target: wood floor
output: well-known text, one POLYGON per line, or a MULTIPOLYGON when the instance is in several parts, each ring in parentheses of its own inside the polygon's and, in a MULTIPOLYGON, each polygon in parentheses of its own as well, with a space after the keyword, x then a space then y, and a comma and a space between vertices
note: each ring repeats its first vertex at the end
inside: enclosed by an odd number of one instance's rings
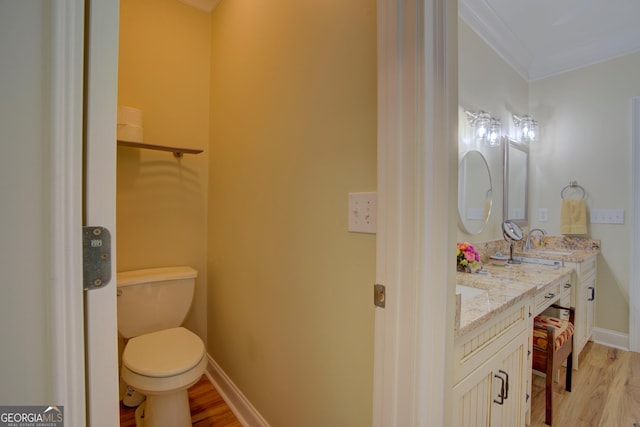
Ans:
MULTIPOLYGON (((242 427, 240 423, 220 396, 206 376, 203 375, 199 382, 189 389, 189 399, 192 417, 192 422, 194 427, 206 427, 210 426, 221 427, 242 427)), ((135 427, 135 409, 128 408, 120 404, 120 427, 135 427)))
MULTIPOLYGON (((560 375, 561 381, 554 384, 553 403, 553 425, 557 427, 569 426, 574 427, 640 427, 640 353, 628 352, 589 342, 585 347, 580 357, 580 370, 573 371, 572 392, 564 391, 564 367, 560 375)), ((531 427, 545 426, 544 419, 544 394, 545 379, 534 375, 532 390, 532 408, 531 427)))

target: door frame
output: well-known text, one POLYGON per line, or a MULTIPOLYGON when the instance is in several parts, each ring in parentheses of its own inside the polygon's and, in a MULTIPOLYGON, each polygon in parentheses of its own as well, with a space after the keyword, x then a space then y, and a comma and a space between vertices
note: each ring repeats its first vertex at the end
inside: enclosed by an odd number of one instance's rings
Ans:
MULTIPOLYGON (((379 205, 376 280, 387 287, 386 309, 376 308, 375 323, 373 422, 374 426, 446 425, 451 365, 446 356, 451 352, 453 340, 453 285, 455 273, 449 252, 455 247, 455 215, 457 136, 457 3, 445 0, 378 0, 378 189, 379 205)), ((77 112, 77 80, 62 72, 58 77, 67 81, 54 101, 62 101, 63 108, 55 118, 69 127, 54 142, 54 150, 59 150, 58 170, 62 175, 61 185, 53 189, 52 194, 59 202, 61 228, 55 239, 66 249, 60 260, 60 295, 68 298, 69 306, 52 314, 63 340, 57 340, 54 351, 59 394, 67 404, 66 413, 70 424, 82 426, 85 397, 78 386, 83 380, 87 387, 87 423, 93 426, 117 426, 117 334, 115 294, 115 261, 112 267, 113 281, 104 288, 87 294, 86 380, 77 368, 84 342, 77 321, 85 313, 78 301, 77 287, 81 281, 81 250, 78 237, 77 194, 78 170, 72 160, 76 151, 64 142, 68 133, 76 145, 79 116, 77 112)), ((87 0, 90 20, 86 63, 90 69, 85 86, 89 94, 86 100, 86 224, 105 226, 111 230, 115 254, 115 119, 117 99, 117 49, 119 4, 117 0, 87 0)), ((79 39, 78 16, 82 0, 62 0, 54 3, 61 38, 54 41, 62 56, 56 61, 62 68, 77 61, 73 53, 79 39)))
POLYGON ((52 56, 52 89, 50 109, 51 117, 50 157, 51 175, 50 184, 52 213, 51 222, 51 247, 49 252, 51 260, 51 318, 53 335, 52 370, 55 403, 65 407, 65 420, 68 425, 86 425, 85 395, 84 316, 82 282, 82 212, 83 74, 84 0, 63 0, 52 3, 52 37, 51 42, 52 56))
POLYGON ((386 287, 385 308, 375 308, 373 426, 447 425, 452 364, 446 356, 452 352, 454 331, 454 290, 455 270, 453 261, 456 233, 456 222, 457 186, 457 2, 444 0, 378 0, 378 209, 376 281, 386 287))
POLYGON ((65 420, 68 425, 114 426, 119 424, 116 302, 115 287, 115 208, 117 65, 119 0, 60 0, 51 4, 53 17, 53 70, 51 161, 51 195, 53 210, 51 259, 53 275, 51 282, 53 299, 51 316, 54 332, 52 343, 52 367, 56 401, 65 406, 65 420), (85 293, 82 289, 82 225, 102 225, 112 232, 112 281, 103 288, 85 293))
POLYGON ((111 233, 111 282, 102 288, 85 292, 85 320, 88 424, 92 426, 110 426, 119 425, 119 392, 116 290, 116 183, 116 145, 119 8, 119 0, 85 0, 89 11, 85 15, 87 20, 85 86, 85 190, 84 195, 85 225, 106 227, 111 233))

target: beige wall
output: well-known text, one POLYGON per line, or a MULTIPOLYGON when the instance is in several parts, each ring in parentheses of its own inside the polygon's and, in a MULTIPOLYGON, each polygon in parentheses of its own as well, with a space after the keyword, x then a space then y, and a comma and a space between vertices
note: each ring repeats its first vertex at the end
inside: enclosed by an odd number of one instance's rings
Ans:
POLYGON ((458 240, 474 242, 502 239, 503 203, 503 146, 494 148, 477 144, 473 140, 464 110, 477 111, 482 110, 490 112, 492 116, 501 119, 503 134, 508 136, 513 130, 511 124, 511 112, 523 114, 528 112, 529 87, 527 82, 474 33, 464 21, 458 20, 459 71, 459 153, 461 158, 469 150, 479 150, 485 157, 490 169, 493 191, 493 203, 488 223, 480 234, 474 235, 467 234, 458 226, 458 240))
POLYGON ((372 420, 373 324, 372 286, 375 278, 375 236, 347 232, 347 193, 355 191, 374 191, 376 186, 376 5, 374 0, 304 2, 289 0, 267 3, 235 0, 221 2, 213 13, 211 63, 211 138, 209 184, 208 247, 209 253, 208 322, 209 352, 270 424, 276 426, 369 426, 372 420))
POLYGON ((173 0, 121 0, 118 104, 141 109, 143 113, 145 141, 155 144, 205 149, 201 155, 187 155, 178 160, 170 153, 119 147, 117 163, 117 262, 119 271, 142 268, 175 265, 190 265, 199 271, 194 302, 185 325, 206 340, 206 237, 207 171, 209 132, 209 89, 210 15, 173 0))
POLYGON ((597 260, 596 326, 623 333, 628 333, 629 315, 629 264, 631 201, 631 98, 640 95, 640 54, 634 54, 531 83, 531 112, 543 123, 541 143, 531 147, 532 174, 531 207, 535 225, 541 225, 553 234, 559 234, 560 190, 572 180, 576 180, 588 193, 587 204, 590 209, 625 209, 625 225, 589 224, 589 236, 602 240, 602 251, 597 260), (549 222, 537 224, 537 211, 538 207, 549 208, 549 222))

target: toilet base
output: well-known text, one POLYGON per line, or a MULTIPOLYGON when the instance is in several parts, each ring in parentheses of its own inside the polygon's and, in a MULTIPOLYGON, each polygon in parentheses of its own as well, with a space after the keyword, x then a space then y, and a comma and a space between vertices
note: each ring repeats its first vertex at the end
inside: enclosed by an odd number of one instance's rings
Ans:
POLYGON ((139 406, 146 398, 146 396, 127 385, 126 388, 127 390, 122 400, 123 405, 130 408, 135 408, 139 406))
POLYGON ((136 409, 135 414, 136 427, 192 427, 191 418, 187 389, 183 389, 174 393, 154 395, 147 395, 147 399, 136 409))

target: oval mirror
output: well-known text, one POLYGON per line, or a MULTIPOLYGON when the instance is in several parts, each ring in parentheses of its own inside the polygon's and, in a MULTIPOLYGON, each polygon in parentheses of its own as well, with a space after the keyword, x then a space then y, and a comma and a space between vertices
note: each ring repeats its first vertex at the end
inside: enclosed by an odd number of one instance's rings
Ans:
POLYGON ((492 188, 491 177, 487 161, 479 151, 474 150, 466 152, 459 164, 458 187, 458 206, 459 222, 462 229, 470 234, 479 234, 488 222, 491 213, 492 201, 492 188))

